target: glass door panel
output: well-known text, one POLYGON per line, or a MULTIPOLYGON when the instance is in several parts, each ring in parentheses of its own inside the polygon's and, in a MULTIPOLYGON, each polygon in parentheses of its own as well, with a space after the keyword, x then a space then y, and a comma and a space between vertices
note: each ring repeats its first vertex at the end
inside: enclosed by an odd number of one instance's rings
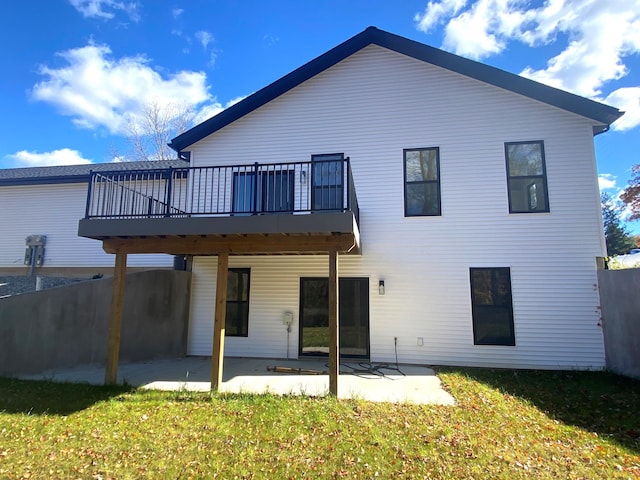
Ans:
POLYGON ((232 211, 235 213, 243 213, 248 214, 252 213, 254 209, 255 191, 255 172, 234 172, 233 179, 232 206, 232 211))
MULTIPOLYGON (((369 287, 367 278, 340 278, 339 283, 339 296, 340 356, 369 358, 369 287)), ((299 353, 303 355, 327 355, 329 351, 328 298, 328 278, 301 278, 300 346, 299 353)))
POLYGON ((312 210, 340 210, 344 207, 343 196, 343 176, 344 154, 334 154, 312 155, 312 210))
POLYGON ((280 170, 278 171, 269 171, 261 172, 262 186, 262 211, 267 212, 292 212, 294 199, 294 170, 280 170))
POLYGON ((301 294, 300 303, 301 307, 300 318, 301 331, 300 346, 300 353, 304 355, 327 355, 329 350, 328 309, 328 278, 301 278, 301 294))

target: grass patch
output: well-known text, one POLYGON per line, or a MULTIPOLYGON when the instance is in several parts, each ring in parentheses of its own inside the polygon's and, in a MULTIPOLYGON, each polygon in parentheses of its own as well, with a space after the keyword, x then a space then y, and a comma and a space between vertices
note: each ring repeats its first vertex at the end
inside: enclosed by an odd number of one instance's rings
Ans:
POLYGON ((302 340, 303 341, 302 346, 303 348, 312 347, 328 347, 329 343, 329 331, 328 327, 304 327, 304 334, 302 340))
POLYGON ((210 395, 191 392, 160 392, 0 379, 0 478, 227 478, 579 478, 640 478, 640 383, 605 373, 581 372, 541 372, 446 368, 438 373, 459 404, 455 407, 402 405, 263 395, 210 395))

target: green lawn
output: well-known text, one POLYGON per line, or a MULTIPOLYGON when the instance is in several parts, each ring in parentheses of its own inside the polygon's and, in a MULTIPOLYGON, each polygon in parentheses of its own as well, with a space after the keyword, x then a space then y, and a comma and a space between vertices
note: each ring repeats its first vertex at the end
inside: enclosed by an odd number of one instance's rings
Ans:
POLYGON ((398 405, 308 398, 236 395, 216 396, 186 392, 163 393, 131 390, 125 387, 111 388, 0 379, 0 478, 276 478, 438 478, 449 479, 474 478, 640 478, 640 382, 604 373, 513 371, 503 370, 440 368, 439 376, 458 401, 457 407, 398 405))

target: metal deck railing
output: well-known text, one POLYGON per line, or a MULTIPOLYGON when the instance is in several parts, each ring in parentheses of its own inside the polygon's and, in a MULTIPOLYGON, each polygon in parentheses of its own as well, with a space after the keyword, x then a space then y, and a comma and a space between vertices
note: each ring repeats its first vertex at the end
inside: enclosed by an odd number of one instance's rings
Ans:
POLYGON ((206 216, 257 215, 280 213, 309 213, 313 212, 352 211, 358 220, 359 208, 349 158, 337 160, 325 160, 268 164, 257 163, 244 165, 201 167, 190 167, 121 171, 91 172, 88 190, 85 219, 163 218, 206 216))

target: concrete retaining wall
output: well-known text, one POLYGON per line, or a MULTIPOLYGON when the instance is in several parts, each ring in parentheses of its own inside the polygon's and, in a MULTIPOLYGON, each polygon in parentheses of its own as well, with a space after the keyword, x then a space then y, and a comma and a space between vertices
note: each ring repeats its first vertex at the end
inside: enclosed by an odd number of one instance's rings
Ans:
MULTIPOLYGON (((84 363, 104 363, 106 358, 108 324, 110 310, 112 278, 105 278, 57 288, 0 299, 0 375, 12 375, 24 373, 36 373, 47 370, 69 367, 84 363)), ((136 361, 154 358, 184 356, 186 352, 186 343, 189 308, 191 273, 171 270, 151 270, 127 275, 122 323, 120 360, 136 361)))
POLYGON ((624 269, 622 270, 598 270, 598 277, 602 311, 604 337, 607 368, 616 373, 640 379, 640 269, 624 269))

